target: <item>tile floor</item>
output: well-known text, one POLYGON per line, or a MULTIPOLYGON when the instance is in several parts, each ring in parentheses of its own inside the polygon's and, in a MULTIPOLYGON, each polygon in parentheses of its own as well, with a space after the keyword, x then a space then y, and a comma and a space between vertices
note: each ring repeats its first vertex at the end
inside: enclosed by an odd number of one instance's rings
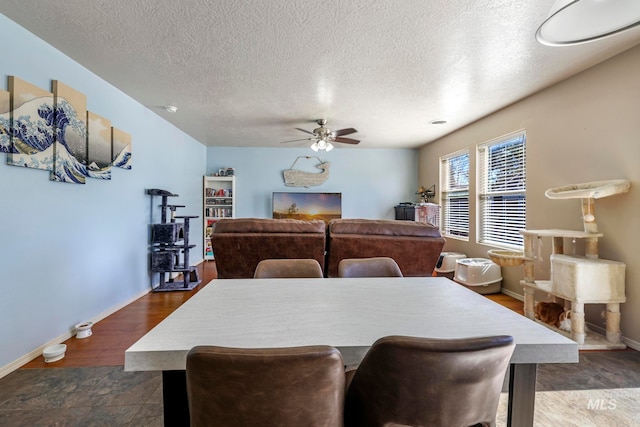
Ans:
MULTIPOLYGON (((0 426, 12 427, 67 426, 162 426, 161 374, 149 372, 125 372, 121 366, 102 367, 19 369, 0 380, 0 426)), ((543 365, 539 367, 535 419, 535 427, 640 427, 640 352, 630 351, 581 352, 579 364, 564 365, 543 365)), ((506 426, 507 395, 503 392, 498 411, 498 426, 506 426)))

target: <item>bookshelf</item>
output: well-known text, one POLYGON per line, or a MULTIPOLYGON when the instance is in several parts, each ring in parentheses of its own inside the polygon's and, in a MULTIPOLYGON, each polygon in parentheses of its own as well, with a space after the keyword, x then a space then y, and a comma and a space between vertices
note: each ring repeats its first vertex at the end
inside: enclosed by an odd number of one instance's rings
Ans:
POLYGON ((235 176, 203 176, 203 247, 204 252, 203 256, 205 260, 210 260, 214 259, 214 255, 210 239, 212 227, 215 222, 222 218, 235 218, 235 176))

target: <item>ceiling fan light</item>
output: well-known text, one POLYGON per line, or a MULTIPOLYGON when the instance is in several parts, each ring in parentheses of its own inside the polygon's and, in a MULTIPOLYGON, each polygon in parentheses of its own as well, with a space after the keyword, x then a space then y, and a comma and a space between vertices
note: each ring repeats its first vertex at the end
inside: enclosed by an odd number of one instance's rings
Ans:
POLYGON ((311 146, 310 148, 315 152, 317 152, 319 149, 318 145, 315 141, 311 146))
POLYGON ((329 141, 326 145, 326 148, 325 148, 327 152, 331 151, 334 147, 329 141))
POLYGON ((327 144, 325 140, 324 139, 320 139, 317 143, 318 148, 321 150, 327 149, 326 148, 327 144))
POLYGON ((546 20, 541 24, 536 33, 536 38, 540 43, 551 46, 559 46, 581 44, 610 36, 640 24, 640 3, 636 0, 556 0, 546 20))

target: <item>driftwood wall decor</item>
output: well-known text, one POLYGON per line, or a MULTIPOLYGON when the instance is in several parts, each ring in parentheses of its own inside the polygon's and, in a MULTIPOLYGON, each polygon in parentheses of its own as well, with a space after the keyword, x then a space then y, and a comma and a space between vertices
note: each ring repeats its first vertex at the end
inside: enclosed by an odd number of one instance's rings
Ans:
POLYGON ((299 187, 307 187, 320 185, 328 179, 330 163, 322 160, 315 156, 298 156, 292 165, 291 168, 283 172, 285 184, 286 186, 299 187), (317 159, 319 163, 315 167, 323 171, 319 173, 308 172, 298 169, 294 169, 294 167, 300 158, 305 159, 317 159))

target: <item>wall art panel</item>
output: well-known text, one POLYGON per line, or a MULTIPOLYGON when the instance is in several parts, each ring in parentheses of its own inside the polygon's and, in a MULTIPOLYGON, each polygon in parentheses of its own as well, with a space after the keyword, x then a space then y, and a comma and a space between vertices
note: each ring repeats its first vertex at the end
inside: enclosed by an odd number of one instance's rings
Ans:
POLYGON ((113 166, 125 169, 131 169, 132 144, 131 135, 117 128, 112 128, 112 156, 113 166))
POLYGON ((88 169, 91 177, 105 179, 111 179, 111 171, 112 163, 111 154, 112 150, 111 133, 111 121, 90 111, 87 112, 88 134, 88 169))
POLYGON ((53 80, 52 85, 54 97, 55 114, 54 121, 54 162, 51 180, 61 182, 84 184, 88 175, 87 164, 87 137, 86 114, 87 103, 85 95, 59 81, 53 80))
POLYGON ((0 90, 0 152, 8 153, 10 148, 10 130, 11 126, 10 107, 10 92, 6 91, 0 90))
POLYGON ((9 90, 11 94, 10 108, 11 112, 10 145, 6 163, 12 165, 52 171, 53 167, 54 144, 53 125, 54 119, 53 94, 14 76, 9 76, 9 90))

